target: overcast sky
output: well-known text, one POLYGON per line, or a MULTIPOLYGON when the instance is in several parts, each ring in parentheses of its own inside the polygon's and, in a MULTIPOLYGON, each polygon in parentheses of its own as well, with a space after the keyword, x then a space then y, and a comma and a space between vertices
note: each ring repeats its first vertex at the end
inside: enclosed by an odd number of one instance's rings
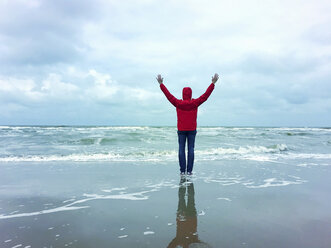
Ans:
POLYGON ((176 125, 176 111, 163 95, 155 78, 158 73, 162 74, 166 86, 176 97, 181 98, 182 87, 192 87, 194 98, 199 97, 211 82, 212 75, 218 71, 220 79, 209 99, 199 108, 198 125, 253 126, 331 126, 331 0, 300 0, 250 1, 246 0, 180 1, 125 0, 121 1, 83 0, 0 0, 0 125, 160 125, 176 125))

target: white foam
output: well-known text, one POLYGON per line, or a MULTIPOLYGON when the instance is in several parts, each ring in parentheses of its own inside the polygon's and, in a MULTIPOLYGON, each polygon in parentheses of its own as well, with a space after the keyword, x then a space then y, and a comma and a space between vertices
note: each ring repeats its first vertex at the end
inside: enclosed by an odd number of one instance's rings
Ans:
POLYGON ((13 248, 17 248, 22 246, 22 244, 19 244, 12 247, 13 248))
POLYGON ((110 153, 106 154, 73 154, 64 156, 58 155, 39 156, 35 155, 23 156, 24 157, 19 156, 19 157, 15 156, 5 157, 0 158, 0 162, 42 162, 63 161, 75 161, 79 162, 90 161, 98 161, 119 160, 122 156, 118 154, 113 154, 110 153))
POLYGON ((203 177, 204 182, 207 183, 218 183, 222 185, 223 186, 228 186, 236 184, 241 184, 250 183, 250 181, 248 181, 243 177, 216 177, 210 176, 208 177, 203 177))
POLYGON ((143 191, 139 192, 122 194, 110 195, 88 194, 83 194, 83 196, 88 198, 75 201, 66 205, 50 209, 33 212, 28 213, 14 214, 4 215, 0 215, 0 219, 6 219, 22 217, 26 217, 39 215, 53 213, 57 212, 68 211, 77 210, 85 208, 89 208, 89 206, 73 206, 75 205, 87 202, 89 201, 105 199, 127 200, 146 200, 150 198, 145 194, 155 191, 155 189, 150 189, 152 190, 143 191))
POLYGON ((152 231, 146 231, 145 230, 144 235, 150 235, 156 233, 152 231))
POLYGON ((145 191, 134 193, 130 193, 114 195, 108 195, 90 194, 83 194, 83 196, 89 197, 88 199, 84 199, 82 200, 76 201, 76 203, 78 202, 80 203, 92 200, 105 199, 115 199, 120 200, 118 199, 125 200, 147 200, 149 197, 143 194, 145 194, 151 192, 151 190, 149 191, 145 191))
POLYGON ((221 200, 223 200, 231 202, 232 200, 229 198, 224 198, 220 197, 216 199, 221 200))
POLYGON ((22 217, 26 217, 39 215, 52 213, 65 211, 69 211, 76 210, 84 208, 88 208, 88 206, 76 207, 63 206, 61 207, 60 207, 52 209, 38 211, 34 212, 17 214, 7 215, 0 215, 0 219, 6 219, 22 217))
POLYGON ((287 175, 290 177, 296 179, 301 180, 301 178, 297 176, 291 175, 287 175))
MULTIPOLYGON (((178 155, 177 150, 173 149, 174 150, 166 150, 156 151, 152 150, 133 152, 126 153, 121 151, 117 152, 99 153, 78 153, 66 155, 36 155, 14 156, 0 157, 0 162, 41 162, 64 161, 88 162, 89 161, 125 161, 129 162, 140 161, 173 161, 177 160, 178 155)), ((278 144, 271 148, 263 146, 250 146, 235 148, 226 148, 220 147, 211 149, 197 150, 195 152, 198 158, 202 160, 232 159, 240 159, 240 158, 257 160, 257 157, 248 157, 251 156, 259 156, 263 154, 278 153, 287 150, 287 146, 284 144, 278 144)), ((264 159, 260 161, 266 161, 269 159, 264 159)))
POLYGON ((127 235, 122 235, 117 237, 119 238, 122 239, 120 238, 125 238, 129 236, 127 235))
POLYGON ((150 185, 146 185, 148 188, 159 189, 163 187, 168 187, 173 188, 175 186, 179 187, 177 186, 179 185, 176 185, 172 182, 174 181, 165 181, 155 184, 150 185))
POLYGON ((308 163, 299 163, 301 164, 297 164, 296 166, 301 167, 307 167, 308 165, 308 163))
MULTIPOLYGON (((241 157, 242 159, 249 160, 265 162, 283 163, 286 164, 285 162, 281 162, 277 160, 281 159, 289 160, 304 159, 306 160, 311 159, 318 159, 322 160, 327 159, 331 159, 331 154, 323 153, 296 153, 290 152, 292 153, 280 154, 269 154, 257 155, 251 154, 244 156, 241 157)), ((297 166, 305 167, 309 164, 305 163, 301 163, 303 164, 298 164, 297 166)), ((311 163, 311 165, 319 165, 316 163, 311 163)))
POLYGON ((2 129, 12 128, 9 126, 0 126, 0 129, 4 128, 2 129))
POLYGON ((242 154, 261 153, 268 153, 275 152, 284 151, 288 149, 286 145, 287 144, 278 144, 273 148, 271 148, 263 146, 250 146, 235 148, 222 148, 222 147, 205 150, 197 150, 196 153, 200 155, 218 155, 237 154, 242 154))
POLYGON ((245 187, 250 188, 261 188, 274 187, 278 187, 285 186, 293 184, 301 184, 307 181, 303 180, 302 180, 298 178, 294 181, 280 180, 275 179, 277 178, 269 178, 264 180, 264 184, 258 185, 249 185, 245 187))
POLYGON ((298 128, 287 128, 283 127, 285 128, 271 128, 271 130, 288 131, 292 131, 296 132, 294 131, 305 132, 311 132, 320 131, 327 132, 331 132, 331 129, 321 128, 310 128, 306 127, 300 128, 296 127, 298 128))
POLYGON ((9 240, 6 240, 3 242, 7 243, 12 241, 10 238, 9 240))
MULTIPOLYGON (((62 161, 83 162, 104 161, 133 162, 140 161, 145 162, 174 161, 178 159, 177 151, 173 150, 168 151, 150 152, 145 151, 131 154, 110 153, 104 154, 105 153, 86 154, 56 155, 49 155, 41 156, 33 155, 0 157, 0 162, 51 162, 62 161)), ((283 149, 281 144, 279 148, 255 147, 241 147, 237 149, 233 148, 218 148, 202 150, 195 150, 197 161, 227 159, 239 159, 266 162, 284 163, 277 160, 282 159, 331 159, 331 153, 297 153, 289 152, 285 153, 278 153, 284 150, 283 149)))
POLYGON ((100 190, 107 193, 109 193, 115 191, 120 191, 128 189, 125 187, 121 187, 123 188, 116 188, 108 189, 100 190))
POLYGON ((205 215, 205 211, 201 210, 199 214, 197 215, 201 216, 204 216, 205 215))
POLYGON ((331 159, 331 153, 290 153, 285 155, 282 157, 289 159, 331 159))
POLYGON ((274 160, 269 157, 271 156, 259 155, 252 155, 250 156, 244 156, 243 159, 248 160, 250 160, 262 162, 275 162, 274 160))

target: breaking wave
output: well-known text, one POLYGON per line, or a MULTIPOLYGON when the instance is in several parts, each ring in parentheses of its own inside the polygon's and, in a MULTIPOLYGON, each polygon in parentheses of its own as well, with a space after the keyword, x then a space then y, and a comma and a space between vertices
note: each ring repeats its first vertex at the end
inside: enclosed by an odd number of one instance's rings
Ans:
POLYGON ((264 147, 266 146, 250 146, 235 148, 224 148, 220 147, 207 150, 200 151, 196 151, 197 154, 201 154, 205 155, 209 154, 210 155, 220 155, 225 154, 223 155, 232 154, 244 154, 269 153, 273 153, 287 151, 288 147, 284 144, 279 144, 271 146, 264 147))
MULTIPOLYGON (((67 161, 158 161, 157 162, 178 160, 176 127, 119 126, 0 126, 0 162, 19 162, 24 161, 28 162, 67 161)), ((259 128, 247 127, 199 127, 197 135, 195 161, 220 160, 245 160, 283 162, 287 159, 298 159, 301 164, 303 159, 330 159, 331 129, 323 128, 273 128, 263 127, 259 128)))
MULTIPOLYGON (((144 150, 139 151, 129 152, 122 152, 114 153, 116 152, 100 153, 76 153, 64 155, 32 155, 10 156, 6 156, 0 157, 0 162, 41 162, 62 161, 91 162, 106 161, 152 161, 156 162, 167 161, 177 161, 178 157, 177 150, 172 150, 154 151, 148 150, 142 151, 144 150)), ((197 161, 202 160, 220 160, 225 159, 265 161, 274 161, 281 158, 292 159, 308 159, 312 158, 319 159, 331 159, 331 154, 301 153, 290 153, 289 150, 285 144, 278 144, 271 146, 250 146, 235 148, 225 148, 221 147, 217 148, 200 150, 198 149, 195 150, 195 158, 197 161)))

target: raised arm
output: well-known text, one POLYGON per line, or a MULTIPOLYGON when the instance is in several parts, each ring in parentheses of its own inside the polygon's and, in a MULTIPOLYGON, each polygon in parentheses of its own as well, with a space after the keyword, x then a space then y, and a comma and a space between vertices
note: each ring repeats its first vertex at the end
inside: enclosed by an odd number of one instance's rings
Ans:
POLYGON ((158 74, 157 78, 156 78, 160 85, 160 87, 162 91, 165 95, 168 100, 176 107, 178 106, 178 104, 179 100, 170 93, 163 83, 163 79, 160 74, 159 76, 158 74))
POLYGON ((219 79, 219 76, 216 72, 215 74, 212 78, 212 82, 207 89, 205 93, 200 96, 200 97, 195 100, 196 101, 196 105, 199 106, 208 99, 214 89, 214 86, 218 79, 219 79))

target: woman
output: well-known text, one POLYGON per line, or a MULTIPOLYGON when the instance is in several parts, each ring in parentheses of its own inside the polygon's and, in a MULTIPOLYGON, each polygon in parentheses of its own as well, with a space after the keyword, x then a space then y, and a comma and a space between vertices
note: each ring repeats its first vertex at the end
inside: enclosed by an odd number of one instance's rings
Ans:
POLYGON ((180 173, 183 175, 187 172, 188 175, 192 175, 193 166, 194 160, 194 146, 196 133, 197 121, 197 112, 198 108, 202 103, 206 101, 214 89, 214 86, 220 76, 216 73, 212 78, 212 82, 203 95, 196 99, 192 99, 192 92, 191 88, 187 87, 183 88, 183 99, 178 99, 173 96, 167 89, 163 83, 163 79, 160 74, 156 78, 160 85, 161 89, 169 101, 176 107, 177 115, 177 122, 179 150, 178 156, 179 156, 180 173), (188 158, 187 167, 186 164, 185 147, 186 139, 188 142, 188 158))

